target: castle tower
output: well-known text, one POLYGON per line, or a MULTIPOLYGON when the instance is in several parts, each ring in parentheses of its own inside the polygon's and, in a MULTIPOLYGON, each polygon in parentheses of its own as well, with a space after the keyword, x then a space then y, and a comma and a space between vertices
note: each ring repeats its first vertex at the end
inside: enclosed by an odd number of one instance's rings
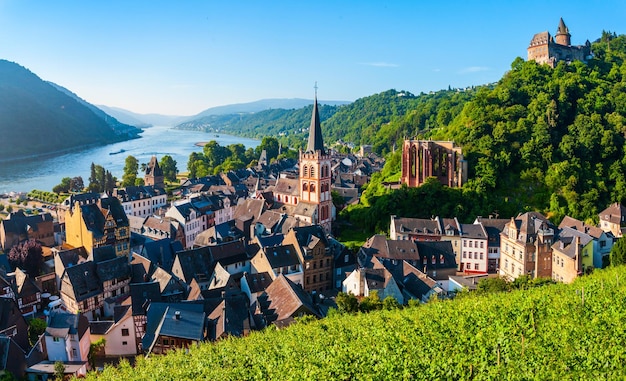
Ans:
POLYGON ((158 163, 156 156, 152 156, 152 157, 146 169, 144 181, 144 184, 148 186, 153 186, 159 188, 164 188, 165 185, 164 180, 164 176, 163 172, 158 163))
POLYGON ((562 18, 560 18, 560 20, 555 37, 555 41, 556 43, 561 45, 570 46, 571 44, 571 35, 569 31, 562 18))
MULTIPOLYGON (((313 224, 318 224, 322 226, 326 233, 331 233, 332 208, 331 187, 331 156, 325 152, 322 135, 317 100, 317 90, 314 103, 307 147, 305 152, 300 151, 299 159, 300 177, 300 204, 309 205, 314 212, 311 220, 313 224)), ((299 205, 303 210, 302 205, 299 205)))

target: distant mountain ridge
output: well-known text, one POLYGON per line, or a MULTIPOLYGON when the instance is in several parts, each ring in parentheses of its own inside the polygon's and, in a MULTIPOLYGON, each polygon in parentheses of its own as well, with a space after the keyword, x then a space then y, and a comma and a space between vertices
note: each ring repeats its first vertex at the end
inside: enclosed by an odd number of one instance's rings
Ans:
POLYGON ((87 146, 108 144, 136 137, 139 130, 119 124, 114 128, 100 115, 83 101, 79 101, 76 96, 72 96, 58 87, 42 80, 32 72, 16 63, 0 59, 0 130, 2 153, 0 160, 12 160, 24 157, 44 155, 65 151, 87 146))
MULTIPOLYGON (((185 123, 192 122, 208 117, 257 113, 263 111, 279 109, 286 110, 300 109, 312 105, 314 100, 313 99, 291 98, 271 98, 250 102, 225 105, 213 107, 207 109, 195 115, 189 116, 178 116, 155 114, 141 114, 120 108, 102 105, 98 105, 98 107, 122 122, 139 127, 147 127, 151 125, 177 126, 185 123)), ((323 100, 318 100, 319 104, 334 106, 349 104, 349 101, 323 100)))

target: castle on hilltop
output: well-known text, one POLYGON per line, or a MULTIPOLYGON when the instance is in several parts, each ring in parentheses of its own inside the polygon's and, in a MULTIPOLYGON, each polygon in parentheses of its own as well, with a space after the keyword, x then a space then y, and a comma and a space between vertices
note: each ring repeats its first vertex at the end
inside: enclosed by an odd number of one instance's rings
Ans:
POLYGON ((563 61, 570 63, 576 60, 585 62, 587 58, 591 55, 591 45, 588 39, 584 45, 571 46, 571 34, 561 17, 557 30, 556 35, 552 36, 548 31, 541 32, 534 35, 527 50, 528 60, 533 60, 541 64, 547 64, 554 69, 559 61, 563 61))

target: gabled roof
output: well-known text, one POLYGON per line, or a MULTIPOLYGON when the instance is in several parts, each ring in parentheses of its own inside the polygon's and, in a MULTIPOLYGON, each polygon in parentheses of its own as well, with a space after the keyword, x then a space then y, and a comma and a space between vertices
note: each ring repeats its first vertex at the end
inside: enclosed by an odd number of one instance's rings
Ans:
POLYGON ((260 199, 242 199, 237 205, 234 212, 233 219, 243 218, 247 218, 252 217, 255 221, 259 218, 265 207, 264 201, 260 199))
POLYGON ((121 256, 113 259, 97 263, 96 266, 96 270, 99 278, 101 282, 103 282, 115 279, 124 279, 130 277, 130 266, 128 260, 125 256, 121 256))
POLYGON ((265 290, 272 283, 272 279, 267 271, 260 273, 252 274, 248 273, 244 273, 244 277, 249 288, 251 293, 254 294, 265 290))
POLYGON ((482 224, 461 224, 461 229, 463 233, 463 238, 478 239, 483 239, 487 241, 488 237, 487 233, 482 224))
POLYGON ((219 263, 224 266, 232 264, 249 260, 249 258, 246 250, 246 246, 243 240, 237 240, 216 245, 208 247, 211 254, 213 260, 219 263))
POLYGON ((243 336, 250 328, 248 309, 249 305, 248 300, 245 294, 239 293, 239 294, 228 296, 213 310, 209 316, 212 325, 212 329, 209 335, 210 340, 215 340, 225 335, 236 336, 243 336))
POLYGON ((152 282, 130 284, 130 291, 132 312, 132 316, 145 315, 149 306, 153 302, 162 302, 160 286, 159 283, 155 281, 150 281, 152 282))
POLYGON ((64 290, 64 282, 61 283, 61 291, 73 297, 78 302, 82 301, 99 294, 103 293, 102 282, 99 280, 96 269, 96 264, 92 261, 87 261, 65 269, 65 275, 68 279, 71 286, 71 290, 64 290))
POLYGON ((626 216, 626 208, 620 203, 614 203, 598 214, 600 219, 601 220, 606 221, 615 224, 621 225, 625 224, 626 216))
POLYGON ((317 243, 321 242, 324 247, 327 248, 330 246, 329 242, 324 231, 320 225, 312 225, 310 226, 296 227, 292 228, 298 243, 301 247, 308 248, 312 249, 317 243))
POLYGON ((299 265, 300 261, 297 252, 294 246, 290 244, 286 245, 282 245, 262 248, 260 255, 264 255, 273 270, 278 268, 299 265))
POLYGON ((200 283, 208 281, 213 271, 215 264, 210 253, 209 247, 202 247, 200 248, 177 252, 174 264, 178 263, 182 272, 181 277, 187 284, 194 278, 200 283))
POLYGON ((0 221, 0 226, 5 232, 5 234, 9 233, 18 234, 26 234, 29 229, 37 232, 40 223, 45 223, 53 224, 53 219, 51 213, 43 213, 36 215, 26 216, 21 209, 17 211, 10 213, 4 220, 0 221))
POLYGON ((65 311, 57 310, 50 313, 46 330, 46 335, 58 337, 64 332, 67 334, 77 334, 81 339, 89 328, 89 322, 86 316, 79 314, 73 314, 65 311))
POLYGON ((297 179, 283 178, 279 178, 277 181, 273 191, 274 194, 278 194, 289 195, 297 197, 300 197, 299 180, 297 179))
POLYGON ((552 250, 559 252, 573 259, 580 254, 580 250, 593 240, 591 236, 585 233, 569 227, 563 227, 560 232, 559 236, 552 246, 552 250), (577 240, 580 246, 576 247, 577 240))
POLYGON ((171 271, 174 260, 176 248, 177 245, 169 238, 147 242, 144 245, 141 254, 151 261, 151 262, 167 271, 171 271))
POLYGON ((294 318, 296 314, 306 313, 321 317, 319 310, 314 304, 309 294, 305 292, 302 288, 281 274, 279 275, 265 291, 269 302, 269 306, 266 310, 267 317, 269 322, 278 322, 294 318))
POLYGON ((436 234, 439 235, 443 234, 443 226, 438 218, 434 219, 406 218, 394 218, 393 221, 396 232, 401 233, 423 234, 430 235, 436 234))
POLYGON ((601 229, 601 228, 594 226, 589 225, 583 222, 568 216, 565 216, 557 228, 561 229, 565 227, 569 227, 579 231, 587 234, 596 239, 601 238, 602 234, 608 234, 601 229))
POLYGON ((15 271, 15 277, 17 289, 18 298, 32 296, 41 291, 32 278, 26 273, 21 270, 18 267, 15 271))
POLYGON ((206 316, 203 304, 185 302, 179 303, 152 303, 148 311, 146 331, 142 341, 145 348, 149 353, 159 336, 163 336, 187 339, 195 341, 203 341, 205 338, 206 316))

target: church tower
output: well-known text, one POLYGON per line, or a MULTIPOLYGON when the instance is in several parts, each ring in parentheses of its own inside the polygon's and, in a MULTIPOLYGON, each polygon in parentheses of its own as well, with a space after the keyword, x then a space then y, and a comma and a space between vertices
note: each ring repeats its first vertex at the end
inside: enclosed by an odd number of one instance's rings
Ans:
POLYGON ((157 188, 164 188, 165 185, 164 180, 164 176, 163 172, 158 163, 156 156, 152 156, 150 161, 146 169, 144 180, 144 184, 148 186, 153 186, 157 188))
POLYGON ((555 37, 555 41, 556 43, 561 45, 570 46, 571 44, 571 35, 569 31, 562 18, 560 18, 560 20, 555 37))
POLYGON ((317 101, 317 85, 316 90, 307 146, 306 151, 300 151, 299 159, 300 181, 300 201, 299 206, 302 207, 300 204, 309 205, 313 213, 311 220, 312 224, 320 224, 326 233, 331 233, 332 208, 331 187, 331 158, 324 148, 317 101))

